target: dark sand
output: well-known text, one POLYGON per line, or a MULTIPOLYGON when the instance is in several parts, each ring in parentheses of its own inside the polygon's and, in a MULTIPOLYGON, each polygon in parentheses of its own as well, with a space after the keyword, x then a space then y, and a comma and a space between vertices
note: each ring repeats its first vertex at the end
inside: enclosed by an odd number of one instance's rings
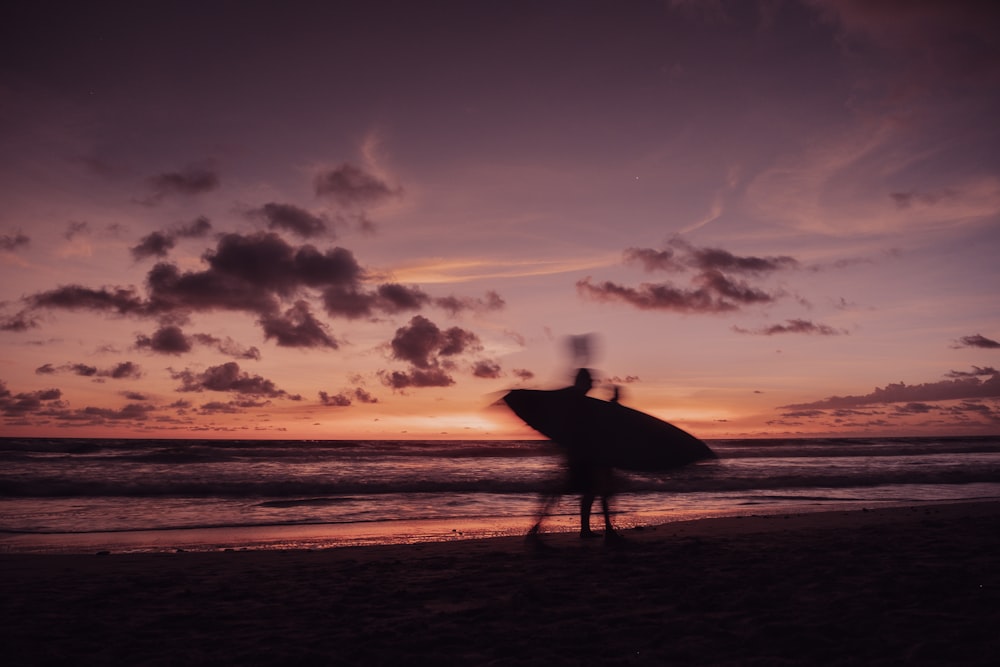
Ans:
POLYGON ((1000 502, 768 517, 713 519, 625 532, 631 543, 620 550, 565 534, 550 536, 551 550, 541 554, 527 550, 519 538, 324 550, 115 555, 0 555, 1 659, 7 665, 375 664, 688 665, 885 664, 996 665, 1000 657, 1000 502))

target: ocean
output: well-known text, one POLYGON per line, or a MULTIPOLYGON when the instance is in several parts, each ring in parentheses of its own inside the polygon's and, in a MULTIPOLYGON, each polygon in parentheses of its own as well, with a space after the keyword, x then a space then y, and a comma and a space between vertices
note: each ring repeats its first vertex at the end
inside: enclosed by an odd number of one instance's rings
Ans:
MULTIPOLYGON (((0 552, 138 552, 189 550, 311 548, 466 539, 476 537, 523 534, 533 522, 541 492, 561 478, 561 457, 556 445, 542 441, 457 441, 149 440, 0 438, 0 552)), ((1000 499, 1000 437, 707 440, 719 457, 664 474, 620 473, 613 505, 617 527, 628 528, 702 517, 807 512, 948 501, 1000 499)), ((565 497, 554 509, 546 530, 577 530, 578 498, 565 497)), ((595 506, 594 526, 599 528, 600 516, 595 506)))

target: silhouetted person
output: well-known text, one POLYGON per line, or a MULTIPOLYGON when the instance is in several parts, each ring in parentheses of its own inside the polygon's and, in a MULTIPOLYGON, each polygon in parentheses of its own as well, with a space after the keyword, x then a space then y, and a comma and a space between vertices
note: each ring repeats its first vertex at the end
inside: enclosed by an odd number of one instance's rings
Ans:
POLYGON ((591 412, 587 410, 585 398, 593 385, 592 376, 588 369, 582 367, 577 373, 573 385, 558 391, 564 396, 563 414, 566 420, 566 440, 562 442, 566 455, 566 479, 562 490, 544 496, 538 520, 528 533, 528 541, 537 542, 542 523, 552 504, 564 493, 580 493, 580 538, 593 538, 599 536, 589 527, 593 501, 600 495, 605 526, 605 541, 612 542, 622 538, 614 531, 610 518, 609 500, 612 493, 612 469, 604 460, 601 449, 604 444, 599 441, 591 412))

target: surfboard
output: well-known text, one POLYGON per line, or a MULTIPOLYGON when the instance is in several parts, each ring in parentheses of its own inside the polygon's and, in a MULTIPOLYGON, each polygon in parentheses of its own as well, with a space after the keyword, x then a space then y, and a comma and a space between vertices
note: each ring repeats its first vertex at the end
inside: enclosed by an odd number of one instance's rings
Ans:
POLYGON ((515 389, 507 393, 503 399, 510 409, 527 424, 556 443, 568 447, 581 445, 592 447, 609 466, 627 470, 651 472, 673 469, 701 460, 716 458, 716 454, 701 440, 674 425, 648 414, 619 404, 590 397, 581 397, 570 390, 539 390, 515 389))

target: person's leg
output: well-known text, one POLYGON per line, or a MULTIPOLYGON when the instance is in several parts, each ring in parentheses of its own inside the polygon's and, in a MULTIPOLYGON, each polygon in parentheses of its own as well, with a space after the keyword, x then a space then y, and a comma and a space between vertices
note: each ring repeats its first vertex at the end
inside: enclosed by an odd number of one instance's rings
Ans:
POLYGON ((594 537, 597 535, 590 529, 590 520, 593 501, 595 500, 595 494, 591 492, 584 492, 581 497, 580 510, 581 527, 580 534, 582 538, 587 538, 594 537))

